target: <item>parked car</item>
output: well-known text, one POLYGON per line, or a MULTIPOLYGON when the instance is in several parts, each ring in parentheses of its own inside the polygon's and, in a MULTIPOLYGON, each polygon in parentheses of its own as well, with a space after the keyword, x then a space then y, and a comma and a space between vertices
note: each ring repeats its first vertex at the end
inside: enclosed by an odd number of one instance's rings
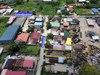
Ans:
POLYGON ((100 17, 96 17, 95 20, 98 25, 99 27, 100 25, 100 17))
MULTIPOLYGON (((99 41, 99 37, 95 32, 89 31, 88 30, 87 34, 91 39, 95 41, 99 41)), ((92 41, 91 40, 91 42, 92 42, 92 41)))

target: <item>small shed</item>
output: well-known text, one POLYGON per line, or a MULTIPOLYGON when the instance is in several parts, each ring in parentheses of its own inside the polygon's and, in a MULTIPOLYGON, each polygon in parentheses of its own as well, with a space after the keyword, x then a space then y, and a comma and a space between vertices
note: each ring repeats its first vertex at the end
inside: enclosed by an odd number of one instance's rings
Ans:
POLYGON ((71 38, 67 38, 66 43, 67 45, 71 45, 72 41, 72 39, 71 38))

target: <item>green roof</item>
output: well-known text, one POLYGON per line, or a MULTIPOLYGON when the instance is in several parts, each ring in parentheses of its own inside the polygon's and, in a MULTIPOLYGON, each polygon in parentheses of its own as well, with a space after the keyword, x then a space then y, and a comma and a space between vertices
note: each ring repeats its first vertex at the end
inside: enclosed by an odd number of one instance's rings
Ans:
POLYGON ((51 26, 55 28, 56 28, 60 27, 60 23, 54 22, 50 22, 51 26))

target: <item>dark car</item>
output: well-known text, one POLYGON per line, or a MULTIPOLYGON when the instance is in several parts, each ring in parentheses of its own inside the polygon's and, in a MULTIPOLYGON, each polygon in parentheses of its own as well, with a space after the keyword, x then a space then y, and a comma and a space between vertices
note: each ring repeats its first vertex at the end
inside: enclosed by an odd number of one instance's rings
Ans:
POLYGON ((98 25, 99 27, 100 25, 100 17, 96 17, 95 20, 98 25))
POLYGON ((92 32, 93 31, 88 31, 87 34, 92 40, 92 36, 97 36, 96 33, 92 32))

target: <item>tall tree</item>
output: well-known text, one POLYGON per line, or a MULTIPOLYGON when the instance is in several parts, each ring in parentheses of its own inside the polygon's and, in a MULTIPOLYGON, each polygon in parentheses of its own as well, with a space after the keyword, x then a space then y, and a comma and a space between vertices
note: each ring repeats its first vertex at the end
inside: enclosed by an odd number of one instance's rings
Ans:
POLYGON ((100 0, 90 0, 90 3, 97 4, 100 0))
POLYGON ((79 71, 79 75, 100 75, 100 73, 95 67, 88 64, 84 64, 80 69, 79 71))

